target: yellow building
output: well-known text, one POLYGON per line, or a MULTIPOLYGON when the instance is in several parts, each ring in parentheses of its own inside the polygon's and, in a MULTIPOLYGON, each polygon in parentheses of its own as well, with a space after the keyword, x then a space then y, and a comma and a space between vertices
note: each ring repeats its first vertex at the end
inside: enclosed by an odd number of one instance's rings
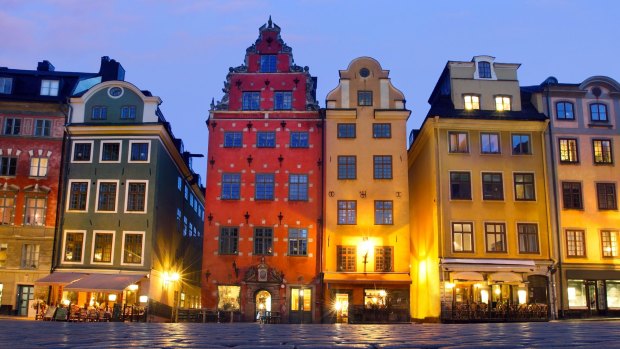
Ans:
POLYGON ((532 319, 547 319, 551 301, 549 285, 552 256, 544 144, 547 119, 532 106, 530 94, 521 91, 517 78, 518 64, 495 63, 492 56, 477 56, 470 62, 448 62, 429 100, 431 108, 420 130, 412 132, 408 154, 409 172, 409 192, 412 244, 411 266, 413 318, 422 320, 463 321, 506 321, 532 319))
POLYGON ((540 111, 546 113, 550 120, 549 136, 551 175, 550 186, 556 197, 553 223, 555 227, 558 255, 558 297, 560 314, 566 317, 601 316, 620 316, 620 252, 618 244, 620 228, 620 214, 618 210, 618 182, 620 175, 617 166, 620 161, 619 151, 613 147, 620 144, 620 135, 618 127, 620 84, 610 77, 593 76, 578 84, 558 83, 557 79, 551 77, 535 89, 536 103, 540 111))
POLYGON ((410 111, 406 110, 404 95, 392 85, 388 77, 389 71, 383 70, 377 61, 368 57, 360 57, 352 61, 346 70, 341 70, 339 85, 328 94, 326 104, 325 145, 325 198, 324 209, 325 225, 322 266, 324 286, 324 313, 330 321, 345 322, 394 322, 410 320, 410 282, 409 270, 410 252, 409 211, 406 153, 406 124, 410 111))

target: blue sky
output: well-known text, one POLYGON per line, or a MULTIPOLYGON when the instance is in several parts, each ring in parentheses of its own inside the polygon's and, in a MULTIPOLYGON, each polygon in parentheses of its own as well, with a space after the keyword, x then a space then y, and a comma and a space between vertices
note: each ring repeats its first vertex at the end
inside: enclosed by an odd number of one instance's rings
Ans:
MULTIPOLYGON (((296 64, 310 67, 311 74, 318 77, 317 96, 322 107, 326 94, 338 84, 338 70, 345 69, 351 60, 360 56, 372 56, 391 72, 392 83, 404 93, 412 113, 407 129, 418 128, 429 108, 427 100, 446 62, 450 60, 468 61, 475 55, 492 55, 499 62, 522 63, 518 76, 522 85, 539 84, 551 75, 566 83, 578 83, 593 75, 605 75, 620 80, 618 17, 620 13, 620 2, 611 0, 584 1, 534 0, 506 1, 370 1, 302 0, 298 1, 122 0, 91 1, 77 0, 0 0, 0 31, 2 38, 0 65, 18 69, 35 69, 38 61, 46 59, 52 62, 57 70, 94 72, 98 70, 101 56, 109 56, 121 62, 126 70, 126 80, 162 98, 161 108, 177 136, 183 138, 187 150, 207 155, 206 124, 211 98, 221 99, 223 82, 230 66, 237 66, 243 62, 245 51, 258 37, 258 29, 270 16, 282 29, 282 38, 292 48, 296 64)), ((207 161, 194 161, 195 170, 204 177, 207 161)))

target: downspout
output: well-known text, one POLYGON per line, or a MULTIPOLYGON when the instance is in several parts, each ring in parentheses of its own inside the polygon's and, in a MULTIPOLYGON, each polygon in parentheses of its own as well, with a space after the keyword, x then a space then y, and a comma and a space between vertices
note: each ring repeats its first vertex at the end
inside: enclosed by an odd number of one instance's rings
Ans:
MULTIPOLYGON (((555 222, 556 244, 557 242, 556 251, 558 260, 557 269, 557 273, 559 280, 559 286, 556 284, 555 291, 556 289, 555 295, 559 294, 560 301, 559 302, 559 308, 558 317, 563 319, 564 315, 563 275, 562 266, 561 235, 558 199, 558 190, 555 154, 553 136, 553 127, 551 122, 550 93, 549 88, 550 82, 545 83, 545 94, 547 115, 550 119, 548 130, 549 134, 549 141, 550 151, 552 184, 554 205, 554 218, 555 222), (559 292, 557 291, 559 287, 559 292)), ((553 265, 551 270, 553 271, 553 265)))
POLYGON ((447 315, 441 313, 444 307, 445 295, 445 275, 443 263, 444 259, 444 240, 443 212, 444 208, 442 200, 442 193, 443 193, 441 180, 442 162, 440 158, 440 147, 439 116, 435 116, 433 119, 433 137, 435 141, 435 152, 434 156, 435 162, 435 171, 436 201, 435 206, 437 209, 437 228, 438 248, 439 270, 440 276, 439 280, 443 285, 444 289, 442 294, 440 296, 440 301, 439 320, 440 320, 447 315))
POLYGON ((324 227, 324 216, 325 192, 324 188, 325 180, 325 169, 326 165, 325 156, 325 147, 326 139, 325 133, 326 123, 325 121, 326 109, 319 109, 319 122, 321 125, 321 152, 320 181, 319 190, 321 198, 320 201, 320 205, 319 218, 317 224, 317 250, 318 258, 317 269, 317 274, 319 278, 319 312, 320 322, 323 323, 324 316, 323 312, 325 302, 324 293, 323 257, 324 227))

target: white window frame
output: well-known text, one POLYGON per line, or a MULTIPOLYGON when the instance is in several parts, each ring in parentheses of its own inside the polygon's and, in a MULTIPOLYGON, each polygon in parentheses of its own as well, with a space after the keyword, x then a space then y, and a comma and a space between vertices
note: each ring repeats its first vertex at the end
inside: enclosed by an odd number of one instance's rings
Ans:
POLYGON ((71 163, 91 163, 93 162, 94 142, 93 140, 75 140, 72 142, 71 155, 71 163), (75 146, 77 144, 84 144, 88 142, 91 146, 90 151, 90 160, 88 161, 74 160, 75 146))
POLYGON ((58 96, 59 90, 60 81, 58 80, 45 79, 41 80, 40 96, 58 96), (55 93, 52 92, 55 91, 55 93))
POLYGON ((92 235, 91 258, 91 264, 98 265, 113 265, 114 263, 114 259, 115 249, 114 251, 116 232, 112 230, 94 230, 92 235), (95 249, 96 235, 98 234, 105 234, 112 235, 112 240, 111 261, 109 262, 96 262, 94 259, 95 249))
POLYGON ((148 198, 149 180, 126 180, 125 184, 125 188, 124 209, 124 213, 133 214, 146 214, 147 212, 148 202, 148 198), (144 183, 146 184, 145 189, 145 199, 144 210, 142 211, 128 211, 127 206, 128 208, 128 196, 129 184, 131 183, 144 183))
POLYGON ((70 179, 68 183, 67 189, 66 204, 66 212, 88 212, 89 208, 90 191, 91 185, 90 180, 88 179, 70 179), (71 186, 73 182, 86 182, 87 184, 87 192, 85 210, 71 210, 70 208, 71 190, 71 186))
POLYGON ((120 264, 124 266, 142 266, 144 265, 145 257, 145 249, 146 235, 144 231, 123 231, 122 236, 121 256, 120 257, 121 259, 120 264), (140 234, 143 236, 142 239, 142 251, 141 262, 140 264, 132 263, 125 263, 124 258, 125 236, 128 234, 140 234))
POLYGON ((102 163, 119 163, 121 162, 122 154, 122 141, 118 140, 119 141, 115 140, 114 141, 110 140, 103 140, 100 142, 99 157, 99 162, 102 163), (119 145, 119 154, 118 159, 117 161, 105 160, 102 159, 103 155, 103 145, 106 144, 114 144, 114 143, 119 145))
POLYGON ((118 212, 119 190, 120 181, 119 180, 111 179, 98 179, 96 185, 96 199, 94 208, 94 212, 107 214, 112 213, 116 213, 118 212), (103 183, 101 182, 110 183, 116 183, 115 207, 114 211, 105 211, 99 210, 98 206, 98 202, 100 190, 100 183, 103 183))
POLYGON ((84 264, 85 242, 86 244, 86 230, 65 230, 63 233, 63 239, 61 255, 61 264, 84 264), (83 236, 81 254, 80 262, 69 262, 65 260, 66 244, 67 233, 81 233, 83 236))
POLYGON ((144 139, 146 140, 130 140, 129 143, 128 149, 127 151, 128 155, 127 159, 128 163, 142 163, 142 164, 146 163, 150 163, 151 144, 151 140, 144 139), (147 161, 133 161, 131 160, 132 146, 135 143, 147 143, 148 145, 147 161))
POLYGON ((41 155, 34 155, 30 157, 29 168, 29 177, 32 178, 46 178, 48 177, 49 169, 50 169, 49 164, 50 160, 49 157, 41 155), (44 175, 32 175, 32 173, 33 163, 34 159, 39 159, 39 163, 37 166, 37 174, 40 174, 41 170, 41 159, 46 159, 47 161, 46 170, 44 175))

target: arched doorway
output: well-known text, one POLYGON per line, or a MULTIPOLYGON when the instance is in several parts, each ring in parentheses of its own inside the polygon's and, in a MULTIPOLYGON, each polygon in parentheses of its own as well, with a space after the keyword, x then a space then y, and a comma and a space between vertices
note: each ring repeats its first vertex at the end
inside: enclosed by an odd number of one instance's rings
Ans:
POLYGON ((256 321, 264 322, 265 319, 270 315, 271 311, 271 300, 272 298, 271 293, 265 290, 261 290, 256 293, 255 299, 256 309, 256 318, 255 316, 256 321))

